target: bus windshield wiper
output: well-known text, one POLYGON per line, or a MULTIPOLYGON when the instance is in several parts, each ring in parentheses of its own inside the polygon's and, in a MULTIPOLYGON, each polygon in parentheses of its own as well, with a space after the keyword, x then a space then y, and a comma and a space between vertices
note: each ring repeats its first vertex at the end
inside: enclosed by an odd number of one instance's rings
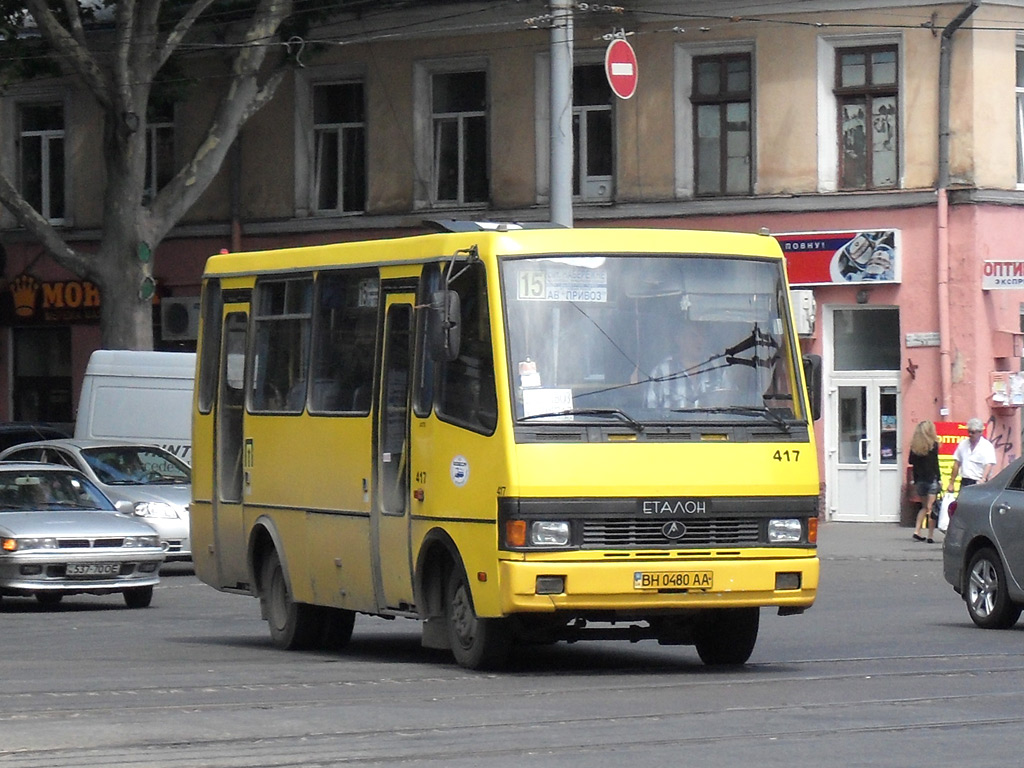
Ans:
POLYGON ((704 407, 697 406, 688 408, 676 408, 671 411, 681 413, 696 411, 715 414, 734 414, 756 416, 762 417, 788 434, 790 430, 790 424, 778 414, 766 407, 740 406, 732 406, 704 407))
POLYGON ((605 416, 618 418, 631 426, 637 432, 641 434, 644 430, 644 425, 630 416, 623 410, 616 408, 574 408, 562 411, 534 414, 520 418, 520 422, 554 417, 579 415, 586 416, 605 416))

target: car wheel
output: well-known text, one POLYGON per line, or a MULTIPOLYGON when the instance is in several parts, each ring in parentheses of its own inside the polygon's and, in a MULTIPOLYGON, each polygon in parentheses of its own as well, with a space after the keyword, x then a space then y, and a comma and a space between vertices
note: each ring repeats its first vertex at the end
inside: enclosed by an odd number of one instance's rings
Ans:
POLYGON ((137 587, 126 590, 123 595, 127 608, 138 609, 149 607, 152 601, 154 589, 152 585, 144 587, 137 587))
POLYGON ((696 632, 695 645, 699 656, 706 666, 735 666, 745 664, 751 655, 755 646, 759 627, 759 608, 747 608, 717 609, 710 610, 699 624, 696 632))
POLYGON ((455 568, 449 578, 446 591, 445 612, 449 643, 456 662, 463 667, 476 670, 493 669, 502 666, 506 659, 511 645, 511 633, 506 619, 480 618, 476 615, 468 582, 461 569, 455 568))
POLYGON ((297 650, 311 647, 322 628, 322 615, 315 606, 295 602, 290 594, 278 553, 274 550, 267 555, 263 563, 261 583, 261 595, 272 641, 278 647, 285 650, 297 650))
POLYGON ((56 592, 38 592, 34 594, 36 599, 40 605, 47 606, 54 606, 60 603, 64 596, 62 593, 56 592))
POLYGON ((970 617, 977 626, 987 629, 1005 629, 1013 626, 1020 616, 1022 607, 1012 602, 1008 595, 1004 567, 995 549, 984 547, 974 554, 969 563, 967 573, 967 582, 964 595, 970 617))

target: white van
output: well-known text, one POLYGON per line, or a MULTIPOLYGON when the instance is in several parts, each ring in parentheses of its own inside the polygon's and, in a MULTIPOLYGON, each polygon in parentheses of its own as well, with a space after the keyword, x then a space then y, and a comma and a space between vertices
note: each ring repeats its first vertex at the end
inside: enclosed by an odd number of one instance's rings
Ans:
POLYGON ((123 350, 97 350, 92 353, 83 380, 75 426, 74 437, 118 440, 159 445, 187 462, 191 462, 191 413, 196 361, 196 353, 123 350))

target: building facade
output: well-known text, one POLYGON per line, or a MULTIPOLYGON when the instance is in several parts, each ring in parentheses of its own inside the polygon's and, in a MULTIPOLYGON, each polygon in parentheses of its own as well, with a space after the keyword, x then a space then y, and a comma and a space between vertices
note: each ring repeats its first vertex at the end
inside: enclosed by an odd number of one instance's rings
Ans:
MULTIPOLYGON (((950 441, 969 416, 985 419, 1002 465, 1021 454, 1021 322, 1024 293, 1024 127, 1024 2, 781 2, 753 14, 748 3, 651 1, 625 6, 572 3, 572 209, 574 226, 664 227, 772 232, 786 251, 805 351, 823 356, 825 403, 817 426, 825 516, 834 520, 897 521, 905 516, 907 447, 914 425, 925 418, 941 423, 950 441), (624 37, 637 53, 637 91, 628 100, 615 97, 606 76, 605 54, 611 40, 624 37)), ((551 211, 552 57, 551 7, 545 2, 483 3, 411 3, 343 17, 302 44, 299 64, 271 101, 245 125, 232 157, 203 198, 152 255, 157 283, 154 313, 158 349, 194 347, 198 286, 205 259, 211 253, 419 233, 439 219, 547 221, 551 211)), ((5 211, 0 218, 4 283, 0 298, 0 419, 71 421, 87 357, 99 344, 99 291, 59 268, 5 211)), ((38 209, 83 248, 97 237, 102 197, 101 123, 88 95, 73 81, 10 87, 0 99, 0 167, 38 209)), ((150 183, 156 187, 194 150, 225 83, 220 60, 213 55, 192 60, 197 87, 150 124, 150 183)))

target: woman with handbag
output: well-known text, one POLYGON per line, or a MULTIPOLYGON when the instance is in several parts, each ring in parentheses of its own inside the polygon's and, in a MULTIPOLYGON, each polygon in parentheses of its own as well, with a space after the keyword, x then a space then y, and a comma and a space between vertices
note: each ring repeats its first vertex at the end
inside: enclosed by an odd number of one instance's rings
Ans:
POLYGON ((915 428, 910 445, 909 457, 916 494, 922 503, 917 517, 913 540, 934 543, 931 519, 931 510, 941 487, 941 477, 938 459, 938 437, 934 423, 928 420, 919 423, 915 428))

